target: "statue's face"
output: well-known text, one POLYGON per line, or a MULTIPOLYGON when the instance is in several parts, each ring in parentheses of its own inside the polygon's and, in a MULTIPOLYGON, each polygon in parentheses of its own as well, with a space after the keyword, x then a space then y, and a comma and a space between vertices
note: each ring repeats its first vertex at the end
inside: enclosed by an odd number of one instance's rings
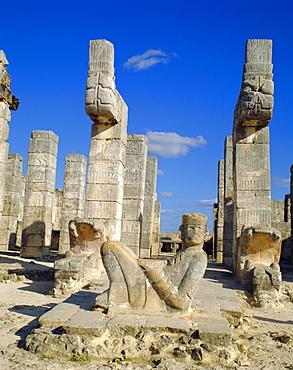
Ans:
POLYGON ((203 222, 203 224, 197 224, 187 223, 183 225, 182 234, 182 238, 188 246, 189 245, 197 245, 203 243, 204 241, 205 236, 206 232, 206 226, 203 222))

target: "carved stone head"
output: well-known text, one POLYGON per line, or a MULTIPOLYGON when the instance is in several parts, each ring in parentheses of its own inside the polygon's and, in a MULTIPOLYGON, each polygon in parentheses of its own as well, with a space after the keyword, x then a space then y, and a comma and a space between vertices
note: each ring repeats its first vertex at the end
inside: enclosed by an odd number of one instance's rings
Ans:
MULTIPOLYGON (((204 243, 206 235, 208 231, 207 226, 207 219, 208 219, 205 215, 198 213, 192 213, 190 214, 186 214, 182 216, 182 224, 179 229, 180 234, 180 238, 183 242, 185 244, 185 248, 190 246, 194 246, 199 245, 204 243)), ((184 249, 184 244, 183 247, 184 249)))

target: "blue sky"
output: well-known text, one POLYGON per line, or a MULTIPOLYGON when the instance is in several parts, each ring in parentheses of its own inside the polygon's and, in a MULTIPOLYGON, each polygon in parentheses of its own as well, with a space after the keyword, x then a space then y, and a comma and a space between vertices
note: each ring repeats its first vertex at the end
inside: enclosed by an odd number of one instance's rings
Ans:
POLYGON ((159 173, 157 186, 158 198, 162 204, 161 231, 177 231, 183 213, 200 212, 208 215, 212 226, 212 205, 217 195, 217 161, 223 158, 223 143, 226 136, 232 133, 233 111, 240 90, 246 40, 250 38, 264 38, 273 40, 273 53, 275 92, 275 104, 273 118, 271 122, 271 155, 272 199, 282 199, 289 190, 289 175, 293 157, 292 138, 293 130, 291 109, 293 94, 293 26, 293 0, 264 1, 236 0, 225 1, 167 0, 146 1, 118 0, 1 0, 1 35, 0 50, 4 50, 9 61, 8 71, 12 78, 11 89, 20 101, 19 110, 13 113, 10 125, 10 152, 20 153, 24 158, 24 174, 29 140, 32 130, 53 130, 59 137, 58 171, 56 187, 63 188, 63 170, 66 154, 75 153, 88 155, 91 123, 84 110, 85 83, 87 76, 88 48, 90 39, 106 39, 112 42, 115 48, 115 70, 117 88, 129 107, 128 134, 147 134, 150 141, 150 156, 158 156, 159 173))

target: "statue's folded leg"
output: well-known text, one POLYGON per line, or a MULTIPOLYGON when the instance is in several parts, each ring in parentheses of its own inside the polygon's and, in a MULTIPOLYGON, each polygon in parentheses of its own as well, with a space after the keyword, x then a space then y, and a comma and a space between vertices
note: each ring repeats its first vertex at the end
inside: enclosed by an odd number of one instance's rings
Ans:
POLYGON ((111 286, 115 288, 115 294, 119 294, 119 286, 123 287, 126 284, 128 296, 128 301, 132 307, 144 307, 146 300, 146 279, 143 270, 138 264, 138 257, 127 247, 117 241, 108 241, 101 246, 101 254, 103 263, 110 281, 110 295, 111 293, 111 286))

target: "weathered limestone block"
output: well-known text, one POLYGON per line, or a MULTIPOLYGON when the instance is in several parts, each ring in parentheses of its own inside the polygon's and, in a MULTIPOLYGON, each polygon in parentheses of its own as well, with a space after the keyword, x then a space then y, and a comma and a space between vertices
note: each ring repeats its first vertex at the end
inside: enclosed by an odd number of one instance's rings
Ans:
POLYGON ((27 168, 25 196, 22 241, 21 256, 29 258, 39 258, 50 254, 53 218, 53 204, 55 193, 56 161, 58 146, 58 136, 51 131, 33 131, 30 141, 27 168))
POLYGON ((157 167, 157 157, 148 157, 147 160, 146 173, 145 182, 144 203, 142 223, 141 237, 140 246, 139 256, 142 258, 147 258, 151 256, 152 240, 153 228, 154 214, 154 210, 156 198, 157 167))
POLYGON ((63 253, 70 249, 70 242, 69 238, 68 225, 71 220, 84 218, 84 201, 85 195, 84 195, 86 176, 86 166, 87 160, 85 156, 76 154, 70 154, 66 156, 64 174, 64 178, 63 199, 60 222, 59 252, 63 253))
POLYGON ((182 250, 173 256, 169 261, 153 259, 140 259, 128 248, 119 242, 108 241, 102 245, 101 250, 102 259, 110 282, 110 288, 97 298, 96 303, 97 308, 110 309, 109 313, 132 310, 139 312, 162 312, 175 314, 189 311, 191 304, 199 283, 203 276, 207 265, 207 259, 206 254, 203 250, 204 239, 207 231, 207 216, 195 214, 182 215, 182 224, 180 228, 181 238, 183 242, 182 250))
POLYGON ((69 257, 59 260, 55 261, 54 266, 54 284, 53 293, 55 297, 68 296, 81 289, 93 280, 101 276, 101 275, 104 270, 101 259, 98 255, 94 254, 76 254, 69 257))
POLYGON ((84 217, 88 220, 100 220, 105 226, 105 234, 113 240, 120 240, 121 236, 121 227, 123 196, 123 190, 124 170, 127 136, 126 132, 127 120, 127 106, 116 89, 114 79, 114 49, 112 44, 106 40, 93 40, 90 42, 89 65, 86 98, 86 112, 94 123, 92 127, 91 140, 86 191, 85 210, 84 217))
POLYGON ((258 305, 276 304, 278 301, 282 279, 279 264, 281 249, 281 234, 278 230, 271 228, 266 228, 250 227, 244 229, 240 237, 239 242, 240 247, 238 259, 239 264, 237 269, 238 277, 242 284, 252 291, 255 299, 258 305))

